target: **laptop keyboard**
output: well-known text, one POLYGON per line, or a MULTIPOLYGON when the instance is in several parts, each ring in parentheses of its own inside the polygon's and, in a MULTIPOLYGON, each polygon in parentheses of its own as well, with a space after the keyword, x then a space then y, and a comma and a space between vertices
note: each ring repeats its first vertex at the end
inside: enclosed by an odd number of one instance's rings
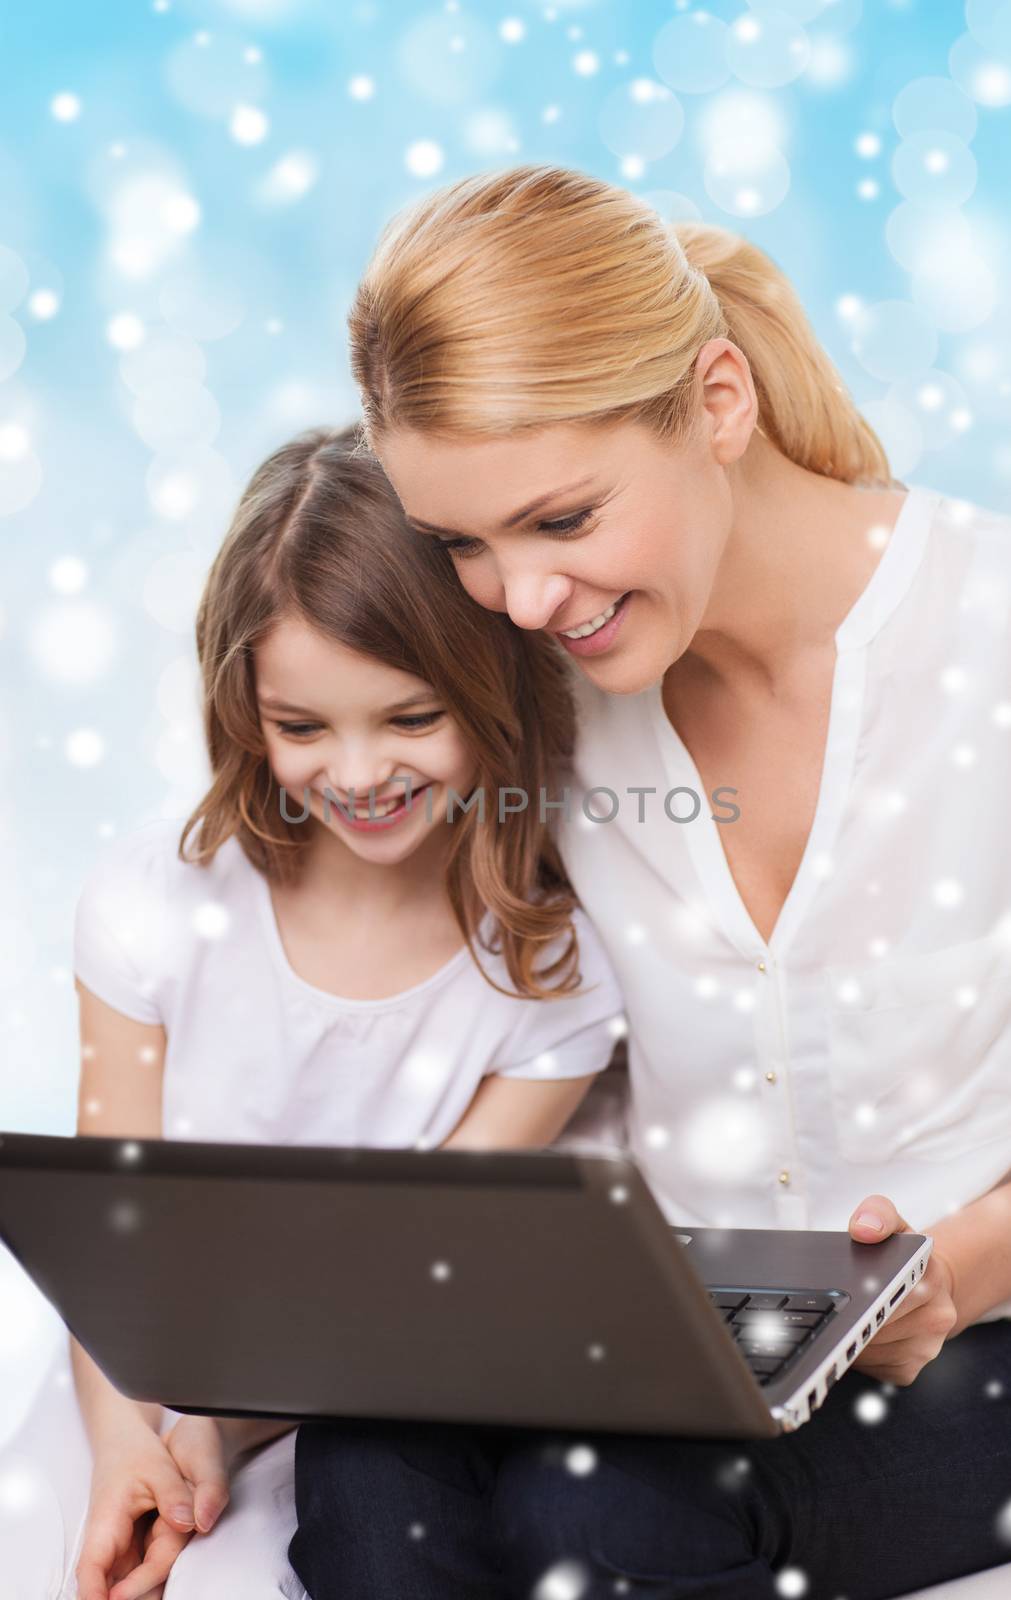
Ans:
POLYGON ((835 1309, 835 1300, 828 1293, 717 1288, 708 1290, 710 1299, 721 1312, 738 1347, 759 1383, 766 1384, 779 1374, 823 1327, 835 1309))

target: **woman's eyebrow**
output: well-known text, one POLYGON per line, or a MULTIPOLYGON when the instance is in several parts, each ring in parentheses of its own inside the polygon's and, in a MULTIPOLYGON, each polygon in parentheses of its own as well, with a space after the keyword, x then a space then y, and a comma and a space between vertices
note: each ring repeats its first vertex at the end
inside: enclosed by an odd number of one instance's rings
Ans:
MULTIPOLYGON (((593 481, 591 476, 574 483, 548 491, 527 504, 502 521, 501 527, 508 528, 516 525, 550 502, 572 493, 593 481)), ((405 513, 407 520, 420 531, 449 535, 453 537, 468 537, 457 530, 429 523, 409 513, 405 513)))

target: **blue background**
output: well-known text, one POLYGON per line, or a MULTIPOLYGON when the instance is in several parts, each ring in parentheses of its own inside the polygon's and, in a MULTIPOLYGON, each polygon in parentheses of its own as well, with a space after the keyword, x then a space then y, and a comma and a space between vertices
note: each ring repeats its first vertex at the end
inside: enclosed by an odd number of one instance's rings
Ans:
MULTIPOLYGON (((244 479, 265 453, 302 425, 350 421, 357 409, 346 366, 345 316, 355 282, 387 217, 429 188, 481 168, 541 161, 580 167, 639 192, 667 216, 697 215, 744 231, 787 270, 843 379, 890 449, 896 476, 1004 510, 1011 504, 1011 310, 1008 293, 1011 9, 995 0, 782 0, 779 15, 742 3, 576 3, 322 4, 315 0, 173 0, 92 5, 37 3, 3 9, 0 72, 0 1126, 71 1132, 78 1070, 70 935, 79 883, 103 844, 153 814, 186 815, 205 786, 191 623, 202 580, 244 479), (709 78, 699 77, 702 36, 713 44, 709 78)), ((28 1311, 8 1322, 12 1354, 33 1338, 28 1311)))

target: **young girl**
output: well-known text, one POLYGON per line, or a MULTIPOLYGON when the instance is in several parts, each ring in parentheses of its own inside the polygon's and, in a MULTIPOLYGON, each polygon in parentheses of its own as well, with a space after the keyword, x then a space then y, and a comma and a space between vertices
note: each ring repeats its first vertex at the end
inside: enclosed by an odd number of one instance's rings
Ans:
MULTIPOLYGON (((549 1144, 560 1132, 623 1032, 620 993, 600 946, 568 887, 543 819, 555 772, 571 748, 572 718, 564 659, 550 643, 489 622, 456 584, 440 552, 411 535, 381 468, 351 431, 307 433, 276 452, 253 476, 208 578, 196 625, 212 786, 187 823, 152 821, 111 847, 88 878, 78 905, 74 948, 82 1037, 80 1133, 319 1144, 493 1147, 549 1144)), ((123 1398, 71 1340, 77 1407, 43 1453, 37 1419, 20 1442, 40 1455, 66 1545, 47 1549, 45 1517, 2 1566, 26 1597, 89 1600, 138 1600, 167 1586, 171 1600, 207 1595, 302 1595, 284 1554, 291 1529, 293 1432, 245 1463, 227 1516, 229 1463, 282 1430, 277 1424, 181 1417, 123 1398)))

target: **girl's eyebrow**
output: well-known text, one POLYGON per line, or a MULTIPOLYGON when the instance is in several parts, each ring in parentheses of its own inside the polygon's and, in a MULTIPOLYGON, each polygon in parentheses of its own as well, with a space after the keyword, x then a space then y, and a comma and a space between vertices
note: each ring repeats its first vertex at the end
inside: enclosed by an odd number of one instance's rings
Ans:
MULTIPOLYGON (((264 696, 259 699, 260 706, 265 709, 290 713, 316 719, 318 714, 303 707, 264 696)), ((386 711, 397 711, 417 704, 430 702, 439 698, 433 691, 419 691, 386 707, 386 711)))
POLYGON ((313 717, 317 714, 304 707, 301 707, 266 696, 260 696, 259 701, 260 706, 267 709, 313 717))
MULTIPOLYGON (((572 484, 554 489, 543 494, 527 504, 502 521, 500 527, 509 528, 524 520, 548 503, 565 495, 570 494, 592 482, 592 477, 587 477, 572 484)), ((418 531, 449 535, 455 537, 467 537, 457 530, 432 524, 405 512, 406 518, 418 531)))

